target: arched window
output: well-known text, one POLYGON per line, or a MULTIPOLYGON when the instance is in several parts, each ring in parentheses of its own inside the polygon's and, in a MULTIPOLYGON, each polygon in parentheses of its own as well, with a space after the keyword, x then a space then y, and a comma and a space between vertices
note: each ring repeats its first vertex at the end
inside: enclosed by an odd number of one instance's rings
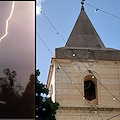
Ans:
MULTIPOLYGON (((97 82, 96 78, 91 75, 88 75, 84 77, 84 87, 83 85, 84 89, 84 97, 85 99, 90 101, 95 100, 99 100, 96 98, 98 98, 97 89, 97 82)), ((96 102, 97 102, 98 101, 96 101, 96 102)))
POLYGON ((87 80, 85 81, 84 82, 84 95, 85 99, 89 100, 90 101, 94 99, 96 99, 96 87, 95 83, 91 80, 87 80))

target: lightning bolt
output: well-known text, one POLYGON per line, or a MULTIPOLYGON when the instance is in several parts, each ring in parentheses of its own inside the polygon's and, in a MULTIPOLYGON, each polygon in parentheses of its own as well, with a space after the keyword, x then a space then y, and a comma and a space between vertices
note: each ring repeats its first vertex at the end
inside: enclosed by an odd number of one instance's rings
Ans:
POLYGON ((5 33, 0 39, 0 41, 6 37, 8 33, 8 22, 11 18, 14 10, 14 2, 16 1, 13 1, 12 6, 12 8, 9 16, 7 20, 6 19, 6 24, 5 33))

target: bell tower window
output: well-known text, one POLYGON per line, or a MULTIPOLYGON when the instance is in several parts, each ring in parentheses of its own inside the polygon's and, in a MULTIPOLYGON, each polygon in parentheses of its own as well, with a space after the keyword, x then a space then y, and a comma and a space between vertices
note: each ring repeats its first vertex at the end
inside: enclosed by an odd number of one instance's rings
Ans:
POLYGON ((84 95, 85 99, 86 99, 90 101, 96 98, 96 87, 94 82, 90 80, 86 80, 85 82, 84 80, 84 93, 85 97, 84 95))
MULTIPOLYGON (((84 98, 90 102, 90 103, 94 105, 95 103, 97 106, 98 102, 98 87, 97 89, 98 85, 97 87, 97 81, 96 77, 93 77, 93 75, 88 75, 84 77, 83 86, 84 98)), ((85 103, 87 104, 86 101, 85 103)))

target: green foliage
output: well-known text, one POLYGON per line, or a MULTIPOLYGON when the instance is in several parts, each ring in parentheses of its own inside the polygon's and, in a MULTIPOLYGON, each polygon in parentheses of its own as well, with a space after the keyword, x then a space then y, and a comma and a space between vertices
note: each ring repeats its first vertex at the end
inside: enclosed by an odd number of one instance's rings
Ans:
POLYGON ((48 88, 42 83, 40 83, 39 79, 38 81, 38 77, 40 74, 39 70, 36 70, 36 119, 41 120, 56 120, 55 118, 56 110, 58 109, 59 105, 56 101, 55 103, 50 99, 52 98, 47 97, 47 96, 49 92, 48 88))

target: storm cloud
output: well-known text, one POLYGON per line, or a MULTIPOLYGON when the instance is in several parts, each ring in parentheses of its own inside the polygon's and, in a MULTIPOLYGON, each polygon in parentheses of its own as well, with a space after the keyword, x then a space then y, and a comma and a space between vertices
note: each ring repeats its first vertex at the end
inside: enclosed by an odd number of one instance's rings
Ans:
MULTIPOLYGON (((17 79, 21 85, 25 87, 29 80, 29 76, 33 73, 34 75, 35 69, 35 2, 33 1, 15 1, 15 4, 13 14, 10 20, 9 19, 8 35, 1 41, 0 42, 0 76, 3 76, 3 72, 2 74, 3 69, 8 68, 10 68, 12 72, 14 69, 17 73, 17 79)), ((7 16, 8 18, 9 16, 12 4, 12 1, 0 1, 0 38, 5 32, 5 28, 7 16)))

